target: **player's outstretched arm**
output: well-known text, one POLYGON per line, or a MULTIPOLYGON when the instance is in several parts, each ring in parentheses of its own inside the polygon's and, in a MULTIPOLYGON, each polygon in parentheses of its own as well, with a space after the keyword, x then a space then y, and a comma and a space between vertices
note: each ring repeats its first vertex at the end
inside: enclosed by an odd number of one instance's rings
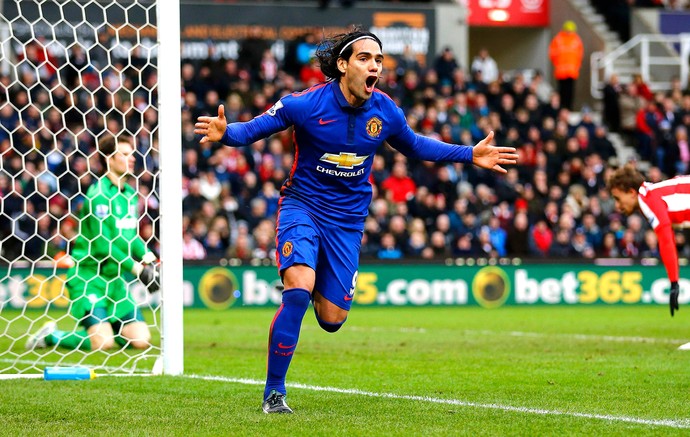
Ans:
POLYGON ((203 135, 203 137, 200 141, 200 143, 211 142, 220 142, 220 141, 225 133, 227 125, 227 121, 224 112, 224 106, 219 104, 217 117, 203 116, 198 117, 194 131, 195 134, 203 135))
POLYGON ((494 132, 491 131, 486 138, 479 142, 473 149, 473 164, 479 167, 492 170, 501 173, 508 173, 501 165, 506 165, 517 164, 518 156, 515 147, 494 146, 490 144, 494 136, 494 132))

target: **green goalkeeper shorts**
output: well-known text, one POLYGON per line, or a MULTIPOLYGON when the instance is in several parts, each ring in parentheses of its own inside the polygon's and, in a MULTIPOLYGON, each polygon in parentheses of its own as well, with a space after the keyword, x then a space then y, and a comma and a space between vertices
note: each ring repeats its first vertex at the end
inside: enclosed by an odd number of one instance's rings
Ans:
POLYGON ((115 319, 108 317, 108 310, 105 308, 96 307, 93 311, 88 313, 79 320, 79 323, 87 330, 92 326, 106 322, 111 324, 115 334, 119 334, 121 327, 130 323, 137 322, 144 322, 145 320, 139 308, 135 308, 135 310, 121 317, 115 319))
POLYGON ((136 314, 137 305, 127 289, 127 284, 121 277, 107 278, 97 275, 95 271, 80 268, 77 276, 74 268, 68 272, 66 285, 71 301, 70 314, 82 323, 87 315, 96 314, 104 320, 114 323, 126 321, 132 314, 136 314))

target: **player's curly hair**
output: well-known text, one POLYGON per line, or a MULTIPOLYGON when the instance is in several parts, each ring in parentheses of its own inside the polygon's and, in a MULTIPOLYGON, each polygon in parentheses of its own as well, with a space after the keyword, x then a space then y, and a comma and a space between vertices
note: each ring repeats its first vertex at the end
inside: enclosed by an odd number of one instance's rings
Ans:
POLYGON ((337 80, 343 75, 337 67, 337 62, 338 58, 349 59, 353 52, 352 43, 356 40, 364 37, 374 39, 382 50, 382 44, 379 38, 372 33, 364 30, 359 26, 353 26, 352 30, 347 33, 338 34, 327 38, 322 41, 317 49, 315 55, 319 62, 322 73, 328 78, 337 80))
POLYGON ((622 167, 618 168, 609 178, 607 182, 607 187, 609 191, 614 188, 624 191, 635 190, 636 192, 645 180, 643 175, 631 164, 627 164, 622 167))

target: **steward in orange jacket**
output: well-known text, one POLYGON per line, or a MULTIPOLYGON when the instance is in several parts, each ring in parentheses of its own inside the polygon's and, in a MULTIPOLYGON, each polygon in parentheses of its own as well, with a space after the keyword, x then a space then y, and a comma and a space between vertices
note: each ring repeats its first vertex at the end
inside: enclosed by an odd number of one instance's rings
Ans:
POLYGON ((578 79, 584 52, 583 44, 581 39, 575 31, 575 24, 571 22, 566 22, 563 27, 563 30, 558 33, 552 40, 549 47, 549 56, 551 61, 554 66, 554 76, 557 80, 568 79, 578 79))
POLYGON ((576 32, 576 24, 569 20, 564 23, 563 28, 552 40, 549 47, 549 56, 554 68, 554 76, 557 81, 561 107, 567 108, 572 110, 575 97, 575 82, 578 78, 584 52, 583 44, 580 38, 576 32))

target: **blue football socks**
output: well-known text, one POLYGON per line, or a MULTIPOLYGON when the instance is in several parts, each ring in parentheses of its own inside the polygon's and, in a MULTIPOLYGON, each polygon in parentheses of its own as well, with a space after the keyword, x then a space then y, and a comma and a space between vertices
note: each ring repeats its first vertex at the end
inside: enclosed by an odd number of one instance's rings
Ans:
POLYGON ((310 302, 310 294, 306 289, 297 288, 284 290, 282 296, 282 303, 275 316, 269 332, 269 339, 267 373, 267 377, 264 395, 264 401, 269 395, 272 389, 286 395, 285 380, 288 369, 298 341, 302 321, 310 302))

